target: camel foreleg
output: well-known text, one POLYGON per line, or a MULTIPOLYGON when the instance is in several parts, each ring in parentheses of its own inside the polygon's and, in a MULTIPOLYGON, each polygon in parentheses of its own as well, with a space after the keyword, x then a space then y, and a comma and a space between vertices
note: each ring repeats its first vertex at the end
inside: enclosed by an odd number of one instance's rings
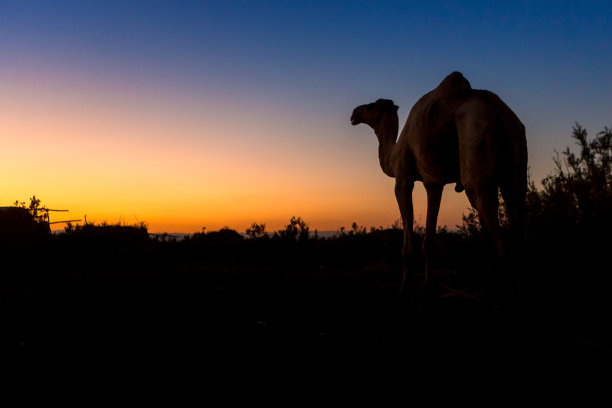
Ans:
POLYGON ((413 249, 413 225, 414 219, 412 197, 414 182, 400 181, 396 181, 395 192, 402 220, 403 228, 402 266, 403 272, 402 282, 400 288, 400 298, 410 296, 411 289, 412 275, 411 261, 413 249))

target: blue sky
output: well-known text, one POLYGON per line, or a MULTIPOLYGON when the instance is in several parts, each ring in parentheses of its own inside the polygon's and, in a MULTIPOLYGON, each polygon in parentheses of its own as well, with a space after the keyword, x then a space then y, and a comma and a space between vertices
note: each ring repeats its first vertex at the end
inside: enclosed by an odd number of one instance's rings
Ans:
MULTIPOLYGON (((277 160, 284 164, 271 172, 286 171, 309 195, 330 194, 316 190, 323 180, 337 180, 337 190, 357 201, 364 195, 380 195, 380 202, 345 217, 362 218, 364 223, 387 224, 398 216, 389 182, 378 168, 375 138, 367 127, 350 127, 348 120, 353 107, 383 97, 393 99, 400 107, 400 120, 403 124, 413 103, 455 69, 461 71, 476 88, 493 90, 513 109, 526 126, 532 173, 537 182, 552 169, 552 152, 572 143, 569 136, 575 120, 587 128, 591 135, 612 124, 612 25, 606 20, 612 13, 612 2, 515 1, 509 2, 291 1, 231 1, 223 2, 103 1, 5 1, 0 4, 0 88, 6 97, 38 104, 38 110, 50 102, 67 107, 89 104, 110 122, 113 107, 121 106, 127 121, 145 118, 154 125, 189 129, 185 131, 123 137, 136 145, 156 140, 180 149, 214 151, 215 156, 242 163, 249 160, 266 178, 265 166, 277 160), (213 129, 227 127, 226 141, 212 140, 213 129), (374 209, 389 206, 388 216, 374 209), (313 176, 313 168, 326 176, 313 176)), ((22 180, 23 191, 41 190, 36 179, 22 180)), ((322 209, 310 213, 311 220, 329 228, 332 219, 317 221, 322 209)), ((47 119, 36 113, 29 118, 43 126, 47 119)), ((446 222, 461 218, 452 207, 446 222)), ((310 209, 293 203, 306 219, 310 209)), ((15 138, 17 134, 4 130, 0 138, 15 138)), ((229 218, 242 226, 246 221, 234 214, 229 218)), ((21 189, 4 190, 6 196, 21 193, 21 189)), ((73 208, 76 196, 65 198, 73 208)), ((347 222, 339 213, 337 225, 347 222)), ((277 219, 291 216, 286 209, 277 219)), ((24 103, 23 112, 35 109, 24 103)), ((278 190, 279 185, 265 187, 278 190)))

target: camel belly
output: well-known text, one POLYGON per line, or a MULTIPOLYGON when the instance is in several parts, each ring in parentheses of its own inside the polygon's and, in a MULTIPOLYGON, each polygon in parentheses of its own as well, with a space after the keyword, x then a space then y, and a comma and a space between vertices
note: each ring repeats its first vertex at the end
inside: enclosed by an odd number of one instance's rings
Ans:
POLYGON ((439 153, 435 155, 423 152, 416 157, 416 169, 424 184, 447 184, 459 181, 459 159, 457 154, 452 154, 440 155, 439 153))

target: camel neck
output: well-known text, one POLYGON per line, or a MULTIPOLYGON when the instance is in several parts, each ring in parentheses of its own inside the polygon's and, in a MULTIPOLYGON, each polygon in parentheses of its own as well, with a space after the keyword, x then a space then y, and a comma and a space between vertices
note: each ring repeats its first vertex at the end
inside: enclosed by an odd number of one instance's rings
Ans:
POLYGON ((380 165, 384 173, 390 177, 394 177, 394 173, 392 163, 392 154, 395 148, 398 129, 398 119, 396 114, 395 116, 387 119, 389 120, 384 120, 380 127, 375 132, 379 141, 379 155, 380 165))

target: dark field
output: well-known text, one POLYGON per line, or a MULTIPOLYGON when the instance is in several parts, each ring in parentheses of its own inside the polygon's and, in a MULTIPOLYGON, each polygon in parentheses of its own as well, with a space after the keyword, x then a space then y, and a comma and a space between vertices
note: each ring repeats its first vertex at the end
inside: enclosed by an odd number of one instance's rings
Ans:
MULTIPOLYGON (((331 239, 297 239, 285 237, 246 239, 230 230, 193 236, 181 242, 150 239, 142 227, 92 226, 9 249, 3 255, 1 337, 2 358, 25 372, 43 366, 74 364, 82 368, 110 367, 119 373, 132 370, 171 376, 191 372, 233 382, 248 375, 282 377, 300 374, 317 381, 348 377, 369 380, 466 382, 475 386, 489 380, 515 384, 539 380, 585 381, 596 384, 609 382, 612 352, 609 254, 601 248, 557 248, 539 240, 530 240, 519 265, 524 265, 521 306, 500 306, 491 289, 488 269, 480 242, 454 233, 439 234, 436 278, 440 285, 419 313, 398 310, 396 303, 401 277, 400 253, 402 233, 396 229, 350 234, 331 239)), ((422 260, 415 260, 415 268, 422 271, 422 260)))

